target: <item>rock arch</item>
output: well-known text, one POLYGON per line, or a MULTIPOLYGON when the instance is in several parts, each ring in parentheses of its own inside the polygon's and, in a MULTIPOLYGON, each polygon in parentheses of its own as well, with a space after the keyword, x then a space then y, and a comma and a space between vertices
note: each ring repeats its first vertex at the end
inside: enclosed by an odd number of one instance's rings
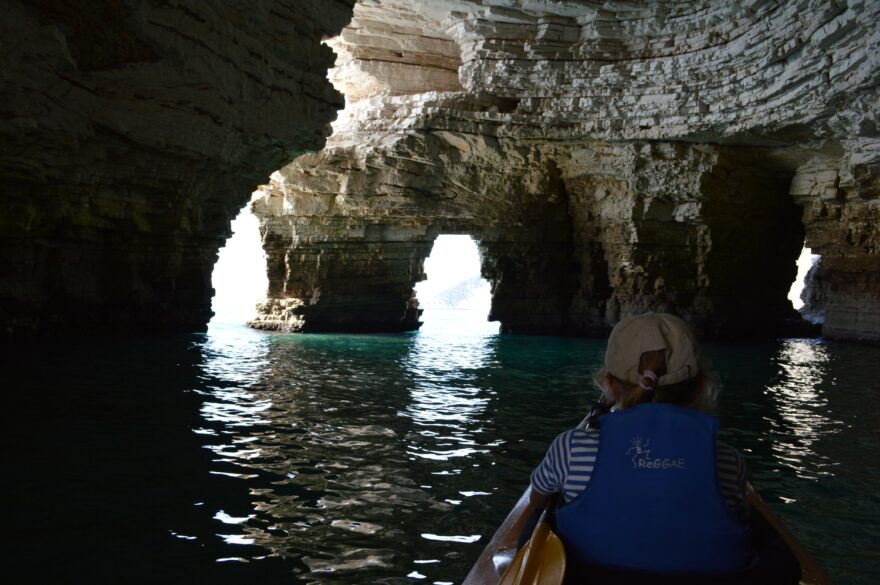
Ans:
POLYGON ((588 334, 605 331, 623 316, 647 310, 669 310, 687 317, 706 335, 771 335, 790 330, 799 320, 784 296, 794 276, 796 252, 803 240, 848 260, 823 262, 825 288, 841 300, 827 309, 826 333, 872 337, 876 276, 853 276, 854 265, 876 275, 874 237, 866 228, 876 221, 876 177, 877 59, 870 50, 878 7, 793 0, 782 4, 716 2, 698 6, 675 3, 514 3, 504 8, 480 2, 423 3, 398 0, 377 5, 357 4, 353 22, 335 42, 348 74, 361 69, 372 80, 368 91, 352 93, 325 150, 296 161, 264 188, 264 203, 257 203, 268 241, 284 250, 315 244, 323 236, 335 246, 350 237, 362 238, 352 226, 379 221, 385 232, 409 240, 410 254, 398 270, 397 314, 413 304, 402 283, 420 277, 424 245, 440 227, 471 233, 480 243, 485 277, 493 284, 492 314, 506 330, 525 333, 588 334), (398 82, 418 63, 438 62, 436 44, 422 44, 420 38, 442 41, 446 69, 435 77, 424 66, 405 83, 398 82), (391 60, 372 56, 402 26, 407 50, 391 60), (830 203, 828 181, 862 195, 830 203), (277 226, 280 217, 299 226, 296 237, 277 226), (459 50, 458 87, 448 74, 459 50))

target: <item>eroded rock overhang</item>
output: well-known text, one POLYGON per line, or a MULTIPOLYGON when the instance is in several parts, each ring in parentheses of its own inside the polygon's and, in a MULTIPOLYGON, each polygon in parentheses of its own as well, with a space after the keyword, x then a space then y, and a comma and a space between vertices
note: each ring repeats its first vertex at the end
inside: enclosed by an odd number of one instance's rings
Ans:
POLYGON ((877 227, 880 208, 878 109, 880 6, 874 2, 827 3, 816 0, 718 2, 613 2, 364 0, 356 5, 353 21, 331 43, 338 56, 331 78, 348 100, 323 151, 302 156, 276 174, 255 203, 269 260, 270 296, 254 326, 287 330, 404 330, 418 327, 417 301, 411 292, 438 233, 469 233, 480 243, 484 273, 493 287, 492 317, 513 333, 599 333, 624 316, 647 310, 671 311, 689 318, 702 333, 720 336, 796 331, 801 320, 785 297, 795 274, 795 260, 803 243, 823 257, 807 308, 824 320, 825 334, 862 339, 880 339, 880 262, 877 227))
POLYGON ((321 149, 343 99, 325 77, 335 57, 321 40, 336 35, 350 20, 353 0, 295 0, 138 2, 132 0, 18 1, 3 2, 0 104, 2 207, 0 214, 0 334, 105 331, 203 330, 211 314, 211 273, 219 248, 228 236, 230 221, 269 174, 305 151, 321 149))

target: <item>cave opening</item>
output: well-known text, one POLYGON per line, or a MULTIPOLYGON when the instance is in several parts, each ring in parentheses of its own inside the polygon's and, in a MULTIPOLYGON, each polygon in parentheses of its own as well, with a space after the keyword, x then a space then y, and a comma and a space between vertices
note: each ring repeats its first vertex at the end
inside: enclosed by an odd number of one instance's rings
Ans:
POLYGON ((690 314, 699 335, 715 338, 756 338, 813 336, 814 328, 796 311, 790 299, 792 285, 797 279, 797 260, 803 251, 805 240, 804 209, 791 193, 795 170, 756 149, 733 148, 720 150, 716 167, 701 179, 702 219, 709 228, 694 251, 698 260, 705 252, 705 260, 698 266, 700 289, 691 304, 690 314))
POLYGON ((427 279, 414 286, 422 313, 422 331, 431 332, 444 331, 457 333, 492 334, 498 332, 498 324, 488 321, 491 302, 491 286, 481 275, 481 259, 477 244, 470 235, 438 235, 423 266, 427 279))
POLYGON ((797 274, 793 282, 787 298, 792 302, 792 306, 797 310, 801 310, 805 304, 803 296, 804 289, 807 288, 807 284, 808 275, 812 267, 818 263, 821 257, 820 255, 813 254, 810 248, 804 246, 797 260, 797 274))
POLYGON ((212 284, 214 291, 212 302, 213 317, 209 323, 209 327, 220 325, 242 325, 255 317, 257 303, 265 299, 268 287, 268 281, 266 269, 266 258, 262 245, 259 227, 259 221, 248 203, 231 223, 232 234, 220 250, 212 274, 212 284))

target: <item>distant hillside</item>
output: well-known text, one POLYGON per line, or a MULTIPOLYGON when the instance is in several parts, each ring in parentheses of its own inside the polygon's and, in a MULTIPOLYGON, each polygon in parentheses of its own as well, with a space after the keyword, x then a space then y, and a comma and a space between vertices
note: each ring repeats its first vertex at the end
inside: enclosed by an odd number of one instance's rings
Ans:
POLYGON ((428 309, 436 308, 449 309, 460 309, 483 308, 479 305, 485 305, 490 294, 490 285, 479 276, 476 276, 438 292, 420 291, 419 296, 420 307, 428 309))

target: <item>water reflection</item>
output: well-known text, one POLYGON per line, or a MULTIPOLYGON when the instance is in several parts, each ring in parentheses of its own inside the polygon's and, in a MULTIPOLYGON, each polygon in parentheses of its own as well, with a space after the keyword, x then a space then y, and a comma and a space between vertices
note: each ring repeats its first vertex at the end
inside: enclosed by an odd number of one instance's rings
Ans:
MULTIPOLYGON (((411 347, 400 364, 411 380, 410 404, 402 414, 410 419, 418 431, 408 438, 408 455, 439 462, 491 452, 486 448, 499 445, 496 440, 482 446, 476 436, 480 430, 480 421, 494 392, 479 383, 478 373, 483 369, 489 367, 492 361, 494 335, 478 332, 457 336, 452 344, 445 328, 433 328, 415 336, 411 347)), ((447 327, 462 317, 453 312, 442 323, 447 327)), ((457 470, 438 466, 436 473, 455 473, 457 470)))
POLYGON ((236 325, 221 323, 212 323, 202 346, 205 359, 202 371, 208 379, 235 389, 243 389, 259 383, 267 365, 270 346, 270 337, 257 331, 236 325))
POLYGON ((792 469, 798 478, 815 480, 824 475, 831 475, 836 462, 821 453, 815 443, 823 438, 840 431, 843 422, 833 417, 826 392, 832 387, 826 383, 828 365, 830 358, 827 348, 820 340, 793 339, 782 341, 776 360, 780 369, 775 382, 768 385, 764 392, 775 408, 776 416, 764 417, 769 424, 771 448, 776 461, 782 466, 792 469))
POLYGON ((880 468, 870 463, 880 452, 880 437, 875 422, 880 413, 871 367, 880 357, 879 348, 830 341, 792 339, 763 344, 726 344, 707 347, 725 383, 722 417, 726 438, 747 455, 750 479, 802 543, 823 564, 836 582, 873 584, 880 569, 880 552, 876 547, 880 533, 880 468))
MULTIPOLYGON (((516 495, 497 482, 499 472, 518 478, 517 491, 525 485, 525 472, 537 455, 522 458, 521 442, 528 434, 519 423, 499 429, 497 382, 516 385, 521 379, 525 389, 507 398, 505 409, 512 413, 532 410, 536 395, 546 395, 547 376, 531 372, 522 356, 548 344, 544 339, 507 349, 510 362, 504 365, 494 328, 453 335, 451 317, 421 333, 408 336, 284 336, 216 328, 205 342, 204 376, 197 391, 204 394, 202 425, 194 430, 214 456, 211 473, 247 488, 247 497, 228 500, 214 509, 215 535, 236 552, 224 551, 217 560, 257 563, 280 558, 290 563, 290 570, 314 582, 397 582, 416 572, 428 579, 461 578, 516 495)), ((577 387, 580 378, 549 362, 546 367, 561 376, 555 382, 561 395, 577 387)), ((571 369, 573 346, 556 353, 571 369)), ((541 429, 544 434, 552 433, 556 424, 541 429)))
MULTIPOLYGON (((414 335, 360 336, 331 335, 283 336, 237 329, 214 329, 203 342, 204 362, 193 390, 202 396, 201 421, 192 431, 211 456, 209 475, 226 484, 205 498, 204 507, 216 542, 215 560, 226 566, 270 567, 268 575, 286 575, 312 583, 398 583, 413 580, 442 583, 460 580, 528 481, 528 474, 556 433, 578 422, 595 395, 589 378, 602 359, 603 341, 543 338, 503 338, 487 331, 463 335, 441 325, 414 335)), ((842 375, 838 355, 824 343, 808 340, 788 340, 767 346, 707 348, 721 355, 718 370, 728 389, 722 417, 728 439, 748 454, 751 478, 773 503, 789 502, 782 513, 806 542, 820 549, 828 537, 813 518, 818 509, 842 524, 831 531, 838 535, 852 533, 846 510, 830 508, 827 482, 853 474, 845 465, 853 439, 840 440, 853 423, 838 412, 858 411, 843 404, 834 379, 842 375)), ((865 503, 860 517, 877 517, 877 505, 864 499, 861 484, 880 486, 876 474, 864 471, 848 484, 836 483, 833 488, 865 503)), ((204 534, 179 526, 174 529, 179 536, 199 535, 193 544, 204 543, 204 534)))
POLYGON ((409 509, 445 506, 420 489, 409 476, 406 454, 398 447, 398 433, 391 428, 407 394, 386 381, 405 377, 386 368, 400 363, 409 343, 407 338, 303 337, 269 336, 253 332, 263 340, 245 351, 243 370, 237 370, 227 356, 244 348, 234 346, 235 340, 224 339, 208 345, 212 350, 205 368, 211 379, 202 412, 206 425, 220 441, 205 444, 216 454, 214 471, 247 482, 248 506, 214 516, 225 523, 221 537, 230 545, 256 545, 260 548, 240 554, 237 558, 253 562, 272 557, 293 560, 292 572, 309 573, 321 582, 335 582, 337 572, 389 569, 395 565, 397 544, 403 532, 395 519, 405 517, 409 509))
POLYGON ((39 583, 112 583, 140 581, 147 575, 154 582, 215 582, 221 575, 236 578, 234 572, 216 570, 214 563, 219 547, 204 528, 210 517, 195 503, 216 497, 217 487, 209 473, 210 461, 192 430, 200 425, 198 397, 189 392, 200 376, 200 340, 173 336, 159 338, 95 339, 71 341, 63 338, 4 347, 4 407, 12 414, 8 429, 16 444, 5 455, 6 489, 13 491, 6 530, 16 544, 6 546, 6 570, 25 581, 39 583))
MULTIPOLYGON (((237 583, 249 582, 382 583, 460 581, 527 482, 528 475, 556 433, 577 423, 594 397, 590 375, 602 359, 603 341, 441 333, 377 336, 284 336, 212 325, 208 335, 80 341, 44 340, 5 348, 4 406, 11 414, 7 490, 11 492, 9 569, 36 582, 125 582, 138 581, 237 583)), ((841 583, 873 584, 880 569, 880 468, 872 463, 880 453, 880 407, 873 368, 880 355, 877 347, 804 340, 706 346, 726 387, 721 415, 726 439, 747 454, 750 478, 793 531, 841 583)))
POLYGON ((280 336, 227 328, 214 330, 205 344, 202 417, 205 424, 194 430, 214 456, 212 473, 246 485, 248 497, 214 510, 217 538, 242 552, 224 553, 218 560, 256 563, 273 557, 292 561, 291 570, 315 582, 396 582, 415 572, 427 578, 464 574, 481 547, 488 523, 481 518, 489 511, 497 518, 495 507, 479 501, 491 496, 499 487, 482 469, 493 467, 506 441, 493 426, 490 405, 498 406, 490 372, 502 370, 497 358, 497 335, 484 330, 450 337, 448 318, 441 325, 411 336, 280 336))

